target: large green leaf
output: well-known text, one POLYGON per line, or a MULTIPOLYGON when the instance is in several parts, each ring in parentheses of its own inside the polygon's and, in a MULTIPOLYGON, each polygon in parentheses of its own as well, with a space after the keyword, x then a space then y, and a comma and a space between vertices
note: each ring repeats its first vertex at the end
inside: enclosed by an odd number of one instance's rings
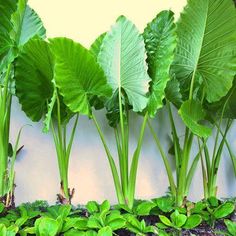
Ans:
POLYGON ((23 111, 25 112, 28 117, 34 121, 39 121, 46 112, 47 108, 46 104, 51 99, 53 92, 53 85, 52 81, 53 77, 53 69, 54 61, 53 56, 50 50, 48 43, 40 39, 31 39, 23 48, 16 62, 16 71, 15 75, 16 79, 16 93, 22 106, 23 111))
POLYGON ((40 19, 36 13, 28 6, 26 0, 7 0, 5 1, 1 0, 0 3, 1 16, 0 23, 0 71, 4 71, 7 65, 13 61, 17 54, 21 46, 22 46, 31 38, 37 35, 38 36, 44 38, 46 31, 40 19))
POLYGON ((87 115, 91 115, 91 102, 95 96, 102 97, 106 97, 111 95, 111 89, 107 84, 105 76, 103 71, 100 67, 96 61, 95 57, 86 49, 81 45, 69 39, 65 38, 56 38, 50 40, 52 50, 55 56, 55 79, 56 83, 59 88, 60 92, 64 98, 65 104, 69 107, 71 111, 81 113, 87 115))
POLYGON ((200 78, 203 82, 204 94, 208 102, 214 102, 225 96, 231 87, 236 69, 236 10, 232 0, 188 0, 188 4, 185 8, 178 22, 177 27, 178 41, 175 59, 172 68, 177 78, 181 83, 182 92, 187 88, 188 94, 192 79, 199 80, 200 78))
POLYGON ((12 18, 13 30, 11 34, 12 38, 14 39, 15 43, 16 46, 19 47, 25 44, 28 40, 37 35, 38 36, 44 39, 46 35, 46 31, 41 20, 34 10, 30 8, 27 4, 27 0, 18 0, 18 7, 17 11, 13 14, 12 18))
POLYGON ((120 95, 124 92, 128 99, 129 104, 130 104, 135 112, 139 112, 143 110, 147 105, 148 100, 146 95, 148 91, 149 83, 150 79, 147 73, 147 66, 145 60, 146 58, 144 41, 142 35, 140 35, 136 27, 128 20, 124 16, 120 16, 117 20, 116 24, 112 28, 105 36, 102 43, 100 52, 98 56, 98 61, 107 76, 108 82, 112 88, 115 95, 118 90, 120 95))
POLYGON ((200 103, 194 100, 191 101, 189 100, 183 103, 179 111, 179 113, 187 127, 189 127, 193 134, 200 136, 198 137, 206 138, 210 136, 211 134, 211 128, 205 126, 200 123, 205 118, 206 114, 206 113, 203 109, 200 103))
POLYGON ((148 111, 151 117, 155 116, 157 110, 163 106, 163 100, 165 96, 165 90, 167 83, 170 79, 169 73, 170 67, 173 61, 174 55, 174 51, 176 44, 176 36, 174 20, 174 13, 170 11, 163 11, 158 14, 154 20, 150 23, 146 27, 143 34, 145 42, 148 58, 147 56, 148 67, 149 65, 148 71, 149 75, 152 79, 150 90, 150 96, 148 106, 148 111))
POLYGON ((0 0, 0 13, 1 11, 0 20, 0 65, 1 71, 3 67, 4 69, 6 59, 5 57, 8 53, 10 49, 13 45, 12 38, 11 40, 10 33, 11 32, 13 25, 12 27, 11 17, 12 15, 15 11, 17 7, 17 1, 15 0, 0 0))

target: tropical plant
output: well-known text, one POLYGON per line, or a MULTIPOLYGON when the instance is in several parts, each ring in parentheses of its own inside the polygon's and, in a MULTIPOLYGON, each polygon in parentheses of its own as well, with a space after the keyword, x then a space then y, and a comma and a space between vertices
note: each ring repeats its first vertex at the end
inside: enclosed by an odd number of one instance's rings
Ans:
POLYGON ((177 31, 178 41, 175 53, 174 61, 171 67, 171 79, 168 84, 166 90, 166 103, 171 126, 173 146, 172 150, 175 157, 176 175, 176 183, 175 183, 167 156, 153 128, 149 125, 164 162, 168 175, 171 193, 175 196, 177 205, 181 206, 188 194, 190 185, 196 168, 205 146, 208 138, 211 134, 211 127, 207 126, 203 120, 207 121, 207 113, 204 108, 205 103, 213 103, 218 101, 228 93, 232 86, 235 73, 236 59, 235 54, 236 20, 235 7, 231 0, 222 1, 204 0, 199 1, 193 0, 188 0, 188 3, 181 15, 177 23, 177 31), (182 119, 186 127, 183 144, 173 116, 171 103, 178 109, 178 113, 182 119), (193 154, 192 147, 194 139, 199 140, 199 149, 190 166, 190 156, 193 154))
MULTIPOLYGON (((121 77, 121 88, 124 82, 123 90, 118 93, 126 93, 129 104, 125 106, 127 100, 123 99, 124 109, 121 105, 122 101, 120 101, 119 108, 115 103, 114 98, 111 103, 107 102, 108 114, 107 116, 111 125, 115 127, 115 131, 118 151, 119 155, 121 183, 123 194, 126 201, 125 203, 131 208, 133 204, 138 158, 140 151, 140 146, 142 142, 143 130, 141 130, 139 141, 139 143, 133 157, 133 160, 130 171, 130 175, 124 170, 128 168, 128 154, 124 155, 124 153, 128 153, 128 150, 124 151, 125 142, 128 148, 128 133, 124 132, 129 130, 129 114, 128 116, 129 105, 133 106, 133 111, 140 112, 143 110, 144 119, 142 129, 144 129, 149 116, 154 117, 157 112, 163 105, 162 101, 165 95, 165 89, 169 78, 169 68, 172 62, 176 39, 173 13, 170 11, 163 11, 148 25, 144 32, 143 36, 145 43, 145 47, 147 54, 146 62, 149 64, 148 73, 151 79, 150 83, 150 87, 148 91, 148 99, 141 109, 135 110, 135 106, 137 106, 138 99, 136 98, 136 104, 130 100, 135 97, 130 94, 131 89, 125 88, 126 80, 134 83, 131 79, 134 74, 137 73, 138 69, 132 70, 133 75, 130 68, 136 59, 134 53, 129 52, 127 56, 123 53, 122 48, 120 49, 125 62, 127 58, 128 62, 120 65, 120 71, 123 71, 123 66, 125 71, 129 72, 129 76, 125 79, 121 77), (120 119, 120 135, 119 132, 118 125, 114 126, 115 118, 120 119), (118 110, 115 112, 111 110, 111 105, 118 110), (125 176, 130 176, 128 180, 125 176), (127 203, 127 201, 133 203, 131 204, 127 203), (129 70, 125 69, 126 65, 129 70), (127 194, 127 192, 132 194, 127 194)), ((114 75, 106 68, 110 68, 106 64, 108 56, 104 53, 106 49, 106 40, 109 44, 109 32, 106 37, 104 34, 99 37, 92 46, 91 49, 98 58, 108 77, 108 83, 111 83, 114 93, 113 97, 117 96, 117 87, 113 85, 114 75)), ((124 48, 128 51, 129 47, 125 47, 125 40, 124 42, 124 48)), ((112 57, 117 57, 117 55, 113 53, 112 57)), ((147 87, 148 78, 145 82, 147 87)), ((114 31, 116 27, 115 25, 112 29, 114 31)), ((137 81, 136 83, 136 89, 138 89, 137 81)), ((144 88, 144 85, 139 85, 140 87, 144 88)), ((120 35, 124 37, 126 32, 123 32, 124 36, 120 35)), ((143 92, 139 92, 139 94, 144 94, 143 92)), ((122 201, 118 201, 122 204, 124 204, 122 201)), ((133 92, 134 90, 134 86, 132 86, 133 92)), ((130 40, 132 40, 130 35, 130 40)))
POLYGON ((135 193, 136 179, 139 158, 146 124, 148 116, 148 112, 144 112, 144 116, 137 144, 132 159, 129 158, 129 144, 130 112, 142 112, 146 107, 148 103, 147 96, 150 78, 147 73, 147 67, 145 61, 146 57, 143 37, 139 33, 136 27, 128 20, 123 15, 117 19, 116 23, 108 33, 102 35, 102 40, 97 39, 91 47, 93 53, 97 47, 101 49, 97 55, 97 60, 103 69, 107 77, 108 81, 113 91, 111 98, 106 102, 107 114, 107 118, 110 125, 114 129, 119 163, 120 181, 117 172, 118 167, 114 166, 114 160, 106 143, 104 136, 94 115, 93 119, 97 128, 107 154, 111 167, 116 188, 117 196, 120 204, 125 204, 131 209, 133 206, 135 193))
POLYGON ((21 130, 19 133, 16 142, 14 149, 9 141, 11 110, 11 106, 12 98, 15 94, 14 76, 15 72, 15 60, 22 46, 31 38, 36 36, 41 37, 45 37, 45 29, 39 17, 27 4, 27 0, 0 0, 0 7, 1 14, 0 21, 0 65, 0 194, 1 200, 8 206, 14 204, 13 200, 14 196, 14 179, 15 175, 14 170, 14 166, 18 149, 21 130))
POLYGON ((62 194, 58 195, 61 202, 65 201, 69 202, 72 196, 72 192, 70 192, 68 185, 68 173, 70 153, 78 120, 78 117, 76 117, 70 138, 69 144, 67 144, 67 123, 74 114, 68 111, 63 103, 61 98, 58 93, 53 79, 54 77, 54 57, 47 42, 37 38, 35 38, 28 41, 21 50, 15 65, 16 71, 15 75, 16 81, 16 94, 22 107, 22 109, 31 120, 35 122, 43 118, 44 118, 44 131, 47 132, 50 128, 52 132, 56 148, 60 173, 62 194), (54 120, 50 120, 52 116, 54 120))
POLYGON ((57 156, 61 182, 61 194, 58 194, 58 200, 62 203, 70 203, 72 197, 75 189, 70 190, 68 184, 68 175, 70 154, 78 122, 79 114, 89 114, 90 107, 90 103, 94 96, 106 96, 110 90, 106 85, 106 81, 103 72, 95 61, 92 55, 81 45, 65 38, 60 38, 50 39, 50 43, 37 38, 34 38, 27 43, 21 51, 16 63, 16 92, 23 110, 30 119, 37 122, 44 117, 44 131, 46 132, 50 129, 53 135, 57 156), (65 103, 72 102, 72 109, 68 109, 59 93, 57 86, 68 85, 62 92, 68 91, 68 86, 71 86, 78 92, 80 96, 76 96, 80 103, 74 102, 74 94, 70 92, 72 99, 66 99, 65 103), (74 123, 68 139, 68 122, 75 115, 74 123), (80 105, 73 113, 71 110, 78 104, 80 105))

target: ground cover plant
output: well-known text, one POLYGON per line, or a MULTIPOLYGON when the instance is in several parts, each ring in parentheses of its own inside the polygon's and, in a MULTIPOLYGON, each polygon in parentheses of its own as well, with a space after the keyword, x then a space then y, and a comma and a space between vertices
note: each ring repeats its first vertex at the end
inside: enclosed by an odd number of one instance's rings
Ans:
POLYGON ((236 9, 232 0, 188 0, 186 6, 176 22, 173 11, 167 10, 160 12, 145 28, 142 34, 129 19, 122 15, 118 18, 109 31, 100 35, 88 49, 79 43, 64 37, 46 38, 46 31, 39 17, 27 4, 27 0, 0 0, 0 156, 0 235, 36 235, 43 236, 66 235, 100 236, 121 235, 236 235, 235 216, 235 199, 217 199, 218 187, 217 180, 221 160, 226 150, 236 175, 236 159, 232 144, 228 141, 227 136, 231 129, 236 115, 236 84, 235 80, 236 64, 236 9), (57 156, 60 179, 61 191, 58 195, 58 204, 50 206, 43 200, 14 207, 14 166, 17 155, 21 149, 19 142, 22 130, 17 134, 15 146, 10 143, 10 129, 11 103, 13 95, 17 97, 25 114, 34 122, 43 121, 43 132, 51 132, 57 156), (72 207, 71 202, 75 190, 70 186, 68 178, 70 157, 78 126, 79 118, 83 115, 87 116, 97 129, 97 133, 105 150, 112 174, 118 203, 112 207, 107 199, 100 204, 91 200, 84 206, 72 207), (155 142, 164 164, 169 182, 166 187, 170 189, 166 196, 148 200, 135 200, 137 172, 145 132, 148 128, 155 142), (153 122, 159 122, 158 116, 161 108, 169 121, 171 144, 169 150, 165 150, 153 122), (202 171, 204 199, 195 203, 187 200, 192 180, 196 171, 200 166, 202 171), (114 132, 115 148, 113 153, 101 124, 97 121, 97 109, 104 113, 110 127, 109 132, 114 132), (142 123, 137 129, 139 133, 134 151, 130 147, 130 129, 133 115, 142 119, 142 123), (183 137, 181 129, 177 125, 176 119, 181 119, 185 130, 183 137), (174 171, 171 162, 168 156, 174 156, 174 171))

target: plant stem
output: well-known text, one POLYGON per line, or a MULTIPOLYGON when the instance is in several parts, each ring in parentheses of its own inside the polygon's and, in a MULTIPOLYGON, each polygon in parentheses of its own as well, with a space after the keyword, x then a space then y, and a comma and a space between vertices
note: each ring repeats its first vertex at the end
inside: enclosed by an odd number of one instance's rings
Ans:
POLYGON ((122 94, 121 87, 119 87, 119 107, 120 121, 121 139, 121 150, 122 154, 121 163, 122 164, 120 168, 122 168, 122 169, 121 173, 124 175, 121 175, 122 188, 126 201, 128 190, 128 175, 129 171, 128 166, 129 166, 127 153, 126 148, 126 144, 128 141, 128 137, 126 137, 125 133, 125 127, 127 130, 128 128, 126 124, 126 128, 124 122, 123 110, 122 101, 122 94))
POLYGON ((4 82, 4 86, 1 90, 0 111, 0 196, 2 197, 6 195, 7 189, 6 190, 8 183, 7 185, 8 178, 7 174, 8 154, 9 137, 10 127, 10 121, 11 101, 11 95, 8 90, 11 68, 11 64, 9 64, 7 70, 4 82))
POLYGON ((119 178, 116 166, 114 160, 106 143, 105 138, 94 114, 91 115, 91 116, 93 120, 99 134, 101 140, 103 144, 110 166, 112 173, 114 183, 119 204, 126 204, 124 195, 123 194, 120 181, 119 178))
POLYGON ((136 182, 138 165, 139 158, 143 141, 144 134, 146 125, 148 118, 148 112, 146 112, 141 128, 141 129, 137 146, 133 156, 131 165, 129 178, 128 193, 128 205, 131 210, 133 208, 134 198, 136 186, 136 182))
POLYGON ((188 165, 190 154, 193 138, 193 134, 191 133, 189 133, 189 129, 187 127, 185 133, 185 138, 183 152, 181 163, 180 173, 179 180, 177 184, 177 195, 176 202, 177 206, 182 206, 185 195, 186 187, 187 175, 188 165))
POLYGON ((51 129, 52 135, 53 133, 54 143, 56 148, 58 164, 61 183, 62 193, 64 198, 66 198, 69 203, 71 198, 69 188, 68 178, 69 162, 71 150, 73 143, 75 135, 76 128, 78 124, 79 113, 78 115, 77 113, 72 129, 69 141, 69 143, 67 143, 67 124, 62 124, 61 118, 60 101, 58 95, 57 97, 57 120, 56 131, 52 120, 50 123, 51 129))
MULTIPOLYGON (((208 199, 209 195, 208 197, 207 185, 208 181, 206 171, 205 165, 204 163, 202 151, 200 151, 201 166, 202 168, 203 184, 204 192, 204 198, 205 200, 208 199)), ((198 146, 199 150, 201 149, 200 145, 200 141, 199 137, 197 138, 198 142, 198 146)))
POLYGON ((171 107, 169 102, 167 102, 167 106, 168 110, 169 118, 171 126, 173 141, 174 147, 175 153, 174 151, 175 156, 176 166, 176 180, 178 184, 178 182, 180 166, 182 151, 179 143, 179 139, 176 128, 172 112, 171 107))
POLYGON ((163 162, 164 163, 168 178, 172 195, 175 196, 176 194, 176 188, 172 172, 169 161, 168 160, 167 156, 166 156, 159 139, 154 130, 148 118, 148 125, 151 132, 156 143, 158 149, 161 155, 163 162))
MULTIPOLYGON (((213 156, 211 167, 210 177, 208 183, 208 191, 209 197, 216 197, 217 193, 217 188, 216 183, 218 172, 220 162, 222 154, 223 148, 224 147, 227 134, 230 128, 232 123, 230 119, 229 119, 226 126, 222 139, 217 149, 215 156, 213 156)), ((220 128, 220 125, 219 126, 220 128)))

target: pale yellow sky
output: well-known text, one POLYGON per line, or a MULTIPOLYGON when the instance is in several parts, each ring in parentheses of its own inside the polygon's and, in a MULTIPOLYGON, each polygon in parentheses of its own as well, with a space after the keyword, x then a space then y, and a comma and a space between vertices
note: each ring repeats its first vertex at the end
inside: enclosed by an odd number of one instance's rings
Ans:
POLYGON ((83 1, 79 0, 29 0, 30 6, 36 10, 42 19, 48 32, 48 37, 63 36, 69 37, 81 43, 85 46, 89 46, 98 35, 109 29, 119 15, 124 15, 134 22, 138 27, 142 31, 146 24, 153 19, 158 12, 164 9, 171 9, 178 15, 181 10, 186 3, 186 0, 87 0, 83 1))

